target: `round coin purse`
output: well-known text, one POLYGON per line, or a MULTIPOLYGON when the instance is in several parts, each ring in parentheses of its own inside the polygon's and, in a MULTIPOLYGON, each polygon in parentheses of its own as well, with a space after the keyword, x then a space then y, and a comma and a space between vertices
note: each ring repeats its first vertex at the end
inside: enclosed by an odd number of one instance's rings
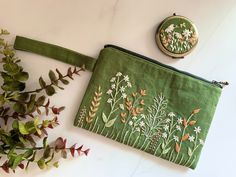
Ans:
POLYGON ((186 17, 174 14, 173 16, 168 17, 162 21, 157 30, 155 38, 158 46, 162 52, 169 56, 173 58, 183 58, 187 55, 192 52, 192 51, 196 46, 198 42, 198 34, 196 26, 194 25, 192 21, 187 18, 186 17))

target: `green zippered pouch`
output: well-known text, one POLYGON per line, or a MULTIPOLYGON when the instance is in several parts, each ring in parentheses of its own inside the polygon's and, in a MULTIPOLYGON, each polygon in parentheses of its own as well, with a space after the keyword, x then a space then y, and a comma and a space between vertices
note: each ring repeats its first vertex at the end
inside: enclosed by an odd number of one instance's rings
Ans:
POLYGON ((141 150, 153 155, 184 166, 194 169, 196 166, 210 126, 224 83, 215 81, 211 82, 191 74, 181 71, 125 49, 111 45, 106 45, 101 51, 97 60, 73 51, 54 45, 22 37, 17 36, 14 47, 19 50, 27 51, 50 57, 58 60, 78 66, 85 64, 85 67, 93 73, 74 122, 74 126, 79 127, 141 150))

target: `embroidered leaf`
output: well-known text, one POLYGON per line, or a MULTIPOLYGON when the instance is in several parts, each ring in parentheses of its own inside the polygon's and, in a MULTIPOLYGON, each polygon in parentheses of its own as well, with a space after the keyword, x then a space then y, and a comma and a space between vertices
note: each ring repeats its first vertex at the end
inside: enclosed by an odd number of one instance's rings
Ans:
POLYGON ((165 146, 165 145, 164 141, 161 145, 162 150, 164 150, 165 146))
POLYGON ((191 126, 195 124, 197 122, 193 120, 189 122, 190 127, 191 126))
POLYGON ((115 118, 108 121, 105 125, 105 127, 111 127, 114 123, 117 117, 115 117, 115 118))
POLYGON ((188 147, 188 154, 190 157, 194 154, 193 153, 190 147, 188 147))
POLYGON ((188 139, 189 135, 189 133, 186 134, 182 137, 182 141, 186 141, 188 139))
POLYGON ((164 150, 163 150, 162 154, 166 154, 170 151, 171 147, 168 148, 164 150))
POLYGON ((178 143, 176 143, 175 148, 176 152, 179 153, 180 149, 180 147, 178 143))
POLYGON ((192 114, 196 114, 200 112, 200 109, 197 109, 193 110, 192 114))
POLYGON ((183 120, 183 124, 186 129, 187 126, 187 121, 185 117, 183 120))
POLYGON ((107 117, 106 117, 105 113, 102 113, 102 118, 104 123, 107 123, 108 121, 107 117))

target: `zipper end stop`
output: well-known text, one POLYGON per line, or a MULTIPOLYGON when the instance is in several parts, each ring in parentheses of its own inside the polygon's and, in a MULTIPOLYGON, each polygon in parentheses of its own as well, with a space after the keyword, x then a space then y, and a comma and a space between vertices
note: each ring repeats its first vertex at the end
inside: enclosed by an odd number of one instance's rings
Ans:
POLYGON ((226 86, 230 84, 226 81, 227 82, 221 82, 220 80, 220 82, 213 80, 212 83, 220 87, 220 88, 224 88, 226 86))

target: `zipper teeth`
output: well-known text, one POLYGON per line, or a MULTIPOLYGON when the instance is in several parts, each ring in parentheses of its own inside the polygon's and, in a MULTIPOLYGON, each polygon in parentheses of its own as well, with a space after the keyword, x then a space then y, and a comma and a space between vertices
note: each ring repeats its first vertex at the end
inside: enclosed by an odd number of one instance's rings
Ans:
POLYGON ((150 62, 155 63, 161 66, 177 72, 181 73, 185 75, 187 75, 193 78, 203 81, 212 85, 217 86, 221 88, 222 88, 222 86, 218 84, 215 84, 210 81, 198 76, 194 75, 190 73, 179 70, 171 66, 166 65, 162 63, 150 58, 137 53, 123 48, 121 47, 109 44, 108 44, 104 46, 104 48, 111 47, 132 55, 136 56, 140 58, 142 58, 150 62))

